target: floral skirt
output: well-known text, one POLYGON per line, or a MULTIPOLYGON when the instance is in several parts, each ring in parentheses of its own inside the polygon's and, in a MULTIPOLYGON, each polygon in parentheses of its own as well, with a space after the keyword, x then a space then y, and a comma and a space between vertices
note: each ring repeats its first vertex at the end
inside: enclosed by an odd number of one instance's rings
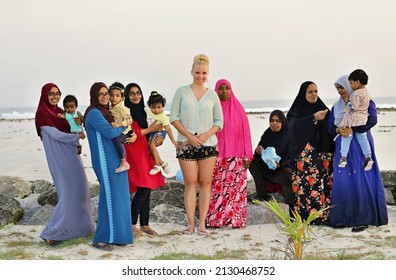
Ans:
POLYGON ((247 171, 243 166, 243 158, 232 157, 230 158, 218 158, 215 166, 211 189, 211 199, 208 214, 206 220, 206 225, 210 227, 220 227, 224 226, 235 227, 242 227, 246 226, 246 219, 247 213, 246 209, 247 205, 247 171))
MULTIPOLYGON (((317 153, 312 146, 308 143, 302 152, 295 161, 295 166, 293 176, 292 188, 295 195, 295 204, 294 208, 300 215, 305 221, 310 214, 318 211, 319 210, 330 206, 333 170, 333 153, 317 153)), ((314 224, 322 224, 327 225, 329 222, 329 209, 326 209, 320 217, 313 221, 314 224)))

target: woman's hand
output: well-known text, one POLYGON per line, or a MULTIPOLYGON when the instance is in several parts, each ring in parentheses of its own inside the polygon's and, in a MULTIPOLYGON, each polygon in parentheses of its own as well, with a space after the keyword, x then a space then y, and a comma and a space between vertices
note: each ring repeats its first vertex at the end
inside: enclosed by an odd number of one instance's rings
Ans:
POLYGON ((80 139, 85 139, 86 137, 85 133, 83 132, 85 131, 83 131, 79 133, 80 139))
POLYGON ((255 150, 256 153, 261 155, 264 148, 260 145, 258 145, 255 150))
POLYGON ((117 127, 121 127, 124 125, 122 123, 118 122, 113 122, 111 123, 112 127, 117 128, 117 127))
POLYGON ((137 135, 134 133, 132 133, 131 137, 126 138, 125 142, 123 143, 128 144, 135 142, 137 138, 137 135))
POLYGON ((204 143, 199 139, 198 135, 190 135, 188 138, 188 143, 193 146, 195 147, 199 147, 204 143))
POLYGON ((324 109, 326 110, 321 110, 316 112, 314 115, 314 119, 317 121, 319 121, 324 120, 328 111, 328 109, 324 109))
POLYGON ((244 169, 248 170, 247 169, 249 168, 251 161, 248 159, 243 159, 243 165, 244 169))
POLYGON ((172 141, 172 143, 176 149, 177 148, 179 147, 179 142, 175 141, 172 141))
POLYGON ((82 125, 83 121, 84 121, 83 116, 80 112, 77 112, 78 116, 74 118, 75 121, 77 125, 82 125))
POLYGON ((152 123, 148 128, 150 132, 160 131, 163 130, 163 126, 162 124, 157 122, 158 121, 156 121, 152 123))
POLYGON ((352 128, 346 127, 339 127, 341 128, 337 128, 336 131, 338 133, 343 137, 348 137, 353 133, 352 128))
POLYGON ((210 137, 210 134, 207 132, 203 133, 202 133, 198 135, 197 136, 197 137, 199 140, 201 144, 201 145, 207 141, 210 137))
POLYGON ((131 143, 135 142, 137 138, 137 135, 134 133, 132 133, 131 137, 130 137, 126 139, 128 141, 126 143, 130 144, 131 143))
POLYGON ((152 140, 153 140, 156 147, 161 146, 163 144, 164 138, 161 136, 157 134, 156 134, 152 140))

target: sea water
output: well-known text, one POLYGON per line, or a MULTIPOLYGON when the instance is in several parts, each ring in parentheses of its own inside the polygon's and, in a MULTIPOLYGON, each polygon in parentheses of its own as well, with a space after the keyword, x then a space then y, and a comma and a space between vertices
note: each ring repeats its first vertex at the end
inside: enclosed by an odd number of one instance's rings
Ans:
MULTIPOLYGON (((248 114, 261 113, 267 113, 271 112, 276 109, 287 111, 291 106, 294 100, 248 100, 246 101, 241 101, 242 105, 244 106, 245 110, 248 114)), ((37 107, 10 107, 6 108, 0 108, 0 120, 9 120, 34 119, 37 107)), ((396 97, 376 97, 374 101, 376 102, 377 108, 384 109, 396 109, 396 97)), ((324 99, 323 101, 330 109, 334 103, 338 99, 324 99)), ((80 105, 77 110, 83 113, 87 107, 87 106, 80 105)), ((165 113, 169 114, 170 106, 169 102, 165 107, 165 113)))

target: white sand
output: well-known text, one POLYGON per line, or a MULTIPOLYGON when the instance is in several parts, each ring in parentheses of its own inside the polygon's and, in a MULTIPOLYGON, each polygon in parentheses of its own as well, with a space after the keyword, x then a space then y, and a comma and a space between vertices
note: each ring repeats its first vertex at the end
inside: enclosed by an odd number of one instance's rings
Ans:
MULTIPOLYGON (((203 237, 196 234, 190 235, 184 235, 179 232, 184 228, 179 225, 169 224, 151 223, 152 227, 158 232, 160 236, 152 236, 145 234, 134 240, 134 244, 123 247, 117 247, 111 252, 101 251, 91 246, 89 241, 79 245, 69 246, 48 247, 40 240, 39 235, 44 226, 7 226, 0 229, 0 254, 15 249, 9 246, 14 241, 29 241, 29 246, 23 246, 19 247, 29 254, 29 259, 47 259, 51 256, 69 260, 98 260, 102 259, 109 260, 120 260, 124 259, 149 260, 162 254, 177 253, 183 253, 207 255, 213 255, 220 252, 232 255, 232 251, 238 250, 239 254, 232 259, 246 259, 250 260, 269 259, 275 260, 284 259, 284 240, 285 236, 281 235, 274 224, 268 224, 248 226, 243 229, 222 229, 212 230, 210 237, 203 237)), ((361 233, 352 233, 350 228, 342 229, 337 229, 321 226, 312 226, 313 232, 311 241, 305 245, 303 256, 319 259, 342 259, 342 256, 352 256, 356 259, 396 259, 396 247, 395 243, 396 229, 396 214, 392 208, 392 217, 389 225, 378 227, 370 227, 361 233)))
MULTIPOLYGON (((93 248, 89 243, 68 247, 49 248, 42 243, 39 236, 43 226, 7 226, 0 229, 0 253, 11 250, 8 244, 14 240, 22 240, 33 241, 34 244, 22 249, 32 253, 32 259, 45 259, 52 255, 64 259, 150 259, 163 253, 176 252, 183 252, 210 255, 216 252, 230 252, 234 250, 240 250, 240 254, 246 254, 241 258, 250 259, 282 259, 284 255, 278 251, 284 249, 283 238, 279 233, 274 224, 256 225, 234 230, 226 229, 214 231, 210 237, 201 237, 196 234, 189 236, 177 234, 183 227, 179 225, 165 224, 151 224, 161 235, 156 237, 144 235, 137 239, 133 245, 125 247, 117 247, 111 254, 93 248), (11 234, 20 231, 23 235, 11 234)), ((366 258, 383 259, 396 259, 396 247, 395 243, 396 229, 395 209, 390 207, 390 224, 378 228, 372 227, 360 233, 351 233, 350 229, 335 229, 324 227, 312 226, 315 236, 306 248, 304 255, 314 255, 318 258, 325 256, 340 256, 350 254, 356 254, 362 259, 366 258)), ((33 120, 26 121, 0 121, 0 175, 18 176, 27 180, 44 179, 52 182, 48 169, 42 144, 36 134, 33 120)), ((395 161, 396 151, 392 145, 395 139, 396 112, 384 112, 379 115, 379 123, 373 130, 376 146, 376 151, 381 170, 396 170, 395 161)), ((253 146, 257 144, 263 132, 268 126, 268 114, 249 115, 253 146)), ((172 170, 170 175, 174 175, 178 168, 171 142, 168 138, 160 150, 164 160, 169 162, 172 170)), ((88 141, 83 140, 83 159, 89 181, 96 181, 90 160, 88 141)))

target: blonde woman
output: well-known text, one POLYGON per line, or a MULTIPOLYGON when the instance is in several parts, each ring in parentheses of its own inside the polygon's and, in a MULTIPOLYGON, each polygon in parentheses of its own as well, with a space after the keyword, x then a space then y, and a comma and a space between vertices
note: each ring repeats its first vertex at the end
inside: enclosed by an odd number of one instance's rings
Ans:
POLYGON ((205 227, 205 221, 208 211, 211 194, 211 184, 213 172, 218 153, 216 132, 222 129, 223 125, 223 116, 220 101, 215 91, 208 88, 205 84, 207 80, 209 71, 209 59, 206 55, 200 54, 194 57, 191 73, 193 81, 190 85, 182 86, 177 89, 173 99, 170 114, 170 123, 178 130, 176 154, 183 176, 185 185, 184 200, 188 222, 188 226, 182 233, 192 235, 195 231, 196 192, 199 185, 199 221, 197 231, 198 235, 208 236, 209 234, 205 227))

